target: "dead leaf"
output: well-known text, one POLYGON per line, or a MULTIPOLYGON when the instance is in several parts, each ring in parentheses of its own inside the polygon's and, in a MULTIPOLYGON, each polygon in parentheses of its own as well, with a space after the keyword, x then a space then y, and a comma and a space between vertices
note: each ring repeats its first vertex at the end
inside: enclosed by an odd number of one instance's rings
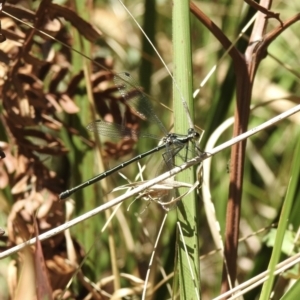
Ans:
POLYGON ((35 275, 36 289, 37 295, 37 299, 53 299, 52 295, 52 291, 48 277, 42 248, 41 243, 38 238, 39 233, 37 223, 35 219, 34 220, 35 233, 36 241, 36 246, 34 255, 35 275))

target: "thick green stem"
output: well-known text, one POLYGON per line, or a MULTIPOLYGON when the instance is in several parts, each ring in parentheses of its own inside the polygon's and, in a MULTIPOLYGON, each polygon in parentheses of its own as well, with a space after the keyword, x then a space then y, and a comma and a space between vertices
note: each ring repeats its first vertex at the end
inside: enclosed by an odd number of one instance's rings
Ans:
MULTIPOLYGON (((192 77, 191 50, 190 39, 190 25, 189 0, 175 0, 173 3, 173 29, 174 61, 174 79, 173 91, 174 125, 174 131, 185 134, 191 126, 188 114, 186 110, 188 108, 192 118, 193 116, 192 77), (183 98, 186 103, 183 103, 183 98)), ((177 211, 179 224, 182 228, 183 238, 178 234, 178 265, 180 293, 180 299, 198 299, 200 293, 199 258, 198 239, 197 216, 196 193, 192 193, 187 196, 179 203, 177 211), (187 253, 183 244, 186 244, 187 253)), ((193 184, 195 181, 195 173, 193 168, 179 174, 176 180, 193 184)))

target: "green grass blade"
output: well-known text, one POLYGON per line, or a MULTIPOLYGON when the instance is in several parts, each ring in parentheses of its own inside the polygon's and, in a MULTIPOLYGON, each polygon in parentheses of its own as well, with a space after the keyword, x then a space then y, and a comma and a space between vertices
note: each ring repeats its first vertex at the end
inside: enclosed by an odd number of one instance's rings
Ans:
MULTIPOLYGON (((173 85, 174 131, 180 133, 186 133, 189 126, 188 119, 182 103, 182 97, 186 100, 192 117, 193 115, 192 80, 191 49, 190 40, 190 24, 189 1, 178 0, 173 2, 173 29, 174 75, 175 81, 173 85)), ((199 254, 198 243, 197 220, 197 211, 195 193, 191 193, 180 202, 177 210, 178 218, 181 228, 184 228, 183 233, 184 242, 179 234, 178 237, 178 267, 179 275, 180 299, 198 299, 200 289, 199 270, 199 254), (187 256, 183 242, 189 251, 187 256), (189 263, 191 264, 192 274, 190 270, 189 263)), ((181 174, 175 179, 184 182, 195 183, 195 174, 193 168, 181 174)))
POLYGON ((298 298, 300 293, 300 280, 298 279, 292 287, 279 299, 282 300, 293 300, 298 298))
MULTIPOLYGON (((90 80, 91 76, 91 64, 81 56, 75 54, 72 62, 73 64, 74 75, 83 70, 84 70, 84 79, 81 86, 86 91, 82 95, 78 95, 74 98, 79 108, 79 114, 70 117, 70 123, 80 130, 80 133, 84 136, 86 135, 85 126, 93 120, 92 105, 93 100, 89 91, 91 84, 90 80)), ((91 178, 97 171, 94 167, 95 163, 94 155, 92 151, 87 151, 87 147, 83 144, 81 140, 74 135, 72 139, 70 152, 71 180, 70 186, 74 186, 91 178)), ((101 228, 101 220, 96 218, 95 220, 88 220, 77 227, 78 236, 85 249, 93 248, 90 253, 90 257, 92 262, 92 266, 97 270, 99 269, 99 263, 98 256, 99 250, 94 247, 95 236, 99 233, 99 228, 101 228)), ((93 185, 74 194, 73 198, 75 199, 77 213, 87 212, 101 203, 98 196, 100 192, 99 185, 93 185)), ((78 33, 74 33, 74 48, 78 49, 87 56, 89 57, 91 52, 91 44, 78 33)), ((76 8, 78 12, 82 12, 81 17, 86 20, 90 20, 90 11, 82 1, 76 1, 76 8)))
POLYGON ((260 299, 269 299, 272 291, 275 276, 273 275, 276 266, 279 261, 282 250, 282 246, 287 227, 289 224, 291 211, 296 194, 298 186, 299 179, 300 159, 299 152, 300 154, 300 141, 298 138, 298 142, 294 153, 294 157, 292 167, 292 172, 291 177, 286 196, 282 209, 273 250, 268 269, 270 274, 268 279, 263 286, 262 293, 261 291, 260 299))

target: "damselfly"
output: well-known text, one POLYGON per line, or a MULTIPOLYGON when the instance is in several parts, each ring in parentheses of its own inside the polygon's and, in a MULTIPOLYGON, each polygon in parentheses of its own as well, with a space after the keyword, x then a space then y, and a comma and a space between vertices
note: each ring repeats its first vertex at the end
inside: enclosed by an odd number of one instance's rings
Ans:
MULTIPOLYGON (((109 170, 102 173, 70 189, 63 192, 59 195, 60 199, 65 199, 75 192, 92 184, 101 180, 132 163, 158 151, 165 149, 163 156, 166 163, 169 168, 172 165, 173 159, 185 146, 188 152, 189 143, 193 144, 195 149, 199 152, 201 152, 197 145, 200 135, 194 128, 189 128, 187 134, 183 135, 174 133, 168 133, 164 126, 155 113, 148 98, 136 84, 129 73, 125 72, 116 75, 114 78, 115 84, 126 102, 137 114, 146 119, 157 124, 165 135, 158 145, 154 148, 148 151, 138 155, 109 170)), ((97 121, 90 123, 87 127, 88 130, 99 133, 101 135, 109 137, 117 136, 122 137, 130 136, 131 137, 154 137, 151 135, 141 133, 128 128, 121 125, 102 121, 97 121)))

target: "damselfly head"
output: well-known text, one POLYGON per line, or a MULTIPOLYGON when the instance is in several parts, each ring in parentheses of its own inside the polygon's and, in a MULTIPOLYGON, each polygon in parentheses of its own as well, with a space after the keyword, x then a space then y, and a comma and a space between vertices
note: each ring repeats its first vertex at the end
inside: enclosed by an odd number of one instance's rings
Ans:
POLYGON ((199 145, 201 141, 204 131, 202 130, 201 129, 200 133, 193 128, 189 128, 188 131, 188 135, 195 143, 199 145))
POLYGON ((189 128, 188 131, 188 136, 191 138, 196 140, 197 138, 197 140, 200 139, 200 135, 201 136, 197 131, 196 132, 194 128, 189 128))

